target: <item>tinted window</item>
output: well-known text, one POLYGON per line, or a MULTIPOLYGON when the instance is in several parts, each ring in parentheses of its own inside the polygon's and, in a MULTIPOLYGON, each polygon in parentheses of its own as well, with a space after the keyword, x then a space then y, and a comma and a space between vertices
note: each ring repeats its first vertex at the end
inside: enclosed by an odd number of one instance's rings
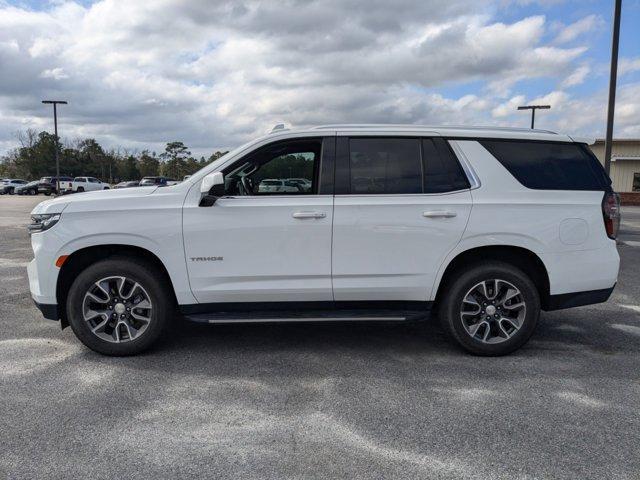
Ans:
POLYGON ((317 174, 321 152, 322 139, 314 139, 285 142, 279 142, 260 149, 234 165, 225 174, 226 195, 279 195, 312 194, 317 191, 317 174))
POLYGON ((520 183, 529 188, 551 190, 601 190, 606 188, 610 185, 610 181, 600 163, 584 145, 569 143, 492 140, 481 140, 480 142, 520 183))
POLYGON ((470 187, 468 180, 452 151, 443 139, 423 139, 423 146, 424 182, 424 193, 440 193, 466 189, 470 187))
POLYGON ((349 144, 351 194, 385 194, 422 193, 422 170, 419 139, 385 138, 350 138, 349 144))

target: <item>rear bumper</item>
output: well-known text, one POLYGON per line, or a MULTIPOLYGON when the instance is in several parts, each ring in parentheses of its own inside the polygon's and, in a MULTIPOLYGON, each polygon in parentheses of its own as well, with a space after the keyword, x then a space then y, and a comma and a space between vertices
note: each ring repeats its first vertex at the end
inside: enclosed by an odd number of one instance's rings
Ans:
POLYGON ((615 287, 615 285, 607 289, 595 290, 552 295, 550 295, 548 302, 544 309, 548 311, 564 309, 606 302, 609 298, 615 287))
POLYGON ((34 300, 35 305, 41 312, 45 319, 47 319, 56 321, 60 319, 58 312, 57 304, 47 304, 39 303, 34 300))

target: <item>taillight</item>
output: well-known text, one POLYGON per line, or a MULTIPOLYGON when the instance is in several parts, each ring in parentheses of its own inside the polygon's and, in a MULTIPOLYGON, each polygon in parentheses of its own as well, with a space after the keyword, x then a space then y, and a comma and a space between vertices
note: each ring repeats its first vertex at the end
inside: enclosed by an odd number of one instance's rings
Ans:
POLYGON ((619 228, 621 215, 620 214, 620 195, 614 192, 606 192, 602 204, 602 210, 604 223, 606 232, 609 238, 614 239, 616 238, 619 228))

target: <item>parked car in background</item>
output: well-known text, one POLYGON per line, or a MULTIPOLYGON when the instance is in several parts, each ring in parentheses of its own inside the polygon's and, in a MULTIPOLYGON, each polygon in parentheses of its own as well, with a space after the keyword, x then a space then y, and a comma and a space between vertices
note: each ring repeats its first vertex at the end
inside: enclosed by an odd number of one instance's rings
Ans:
POLYGON ((303 178, 288 178, 287 181, 294 184, 298 185, 303 192, 308 192, 310 191, 312 186, 312 182, 310 180, 303 178))
POLYGON ((259 182, 258 188, 258 193, 277 193, 282 192, 297 193, 302 191, 301 187, 298 183, 283 179, 264 179, 259 182))
POLYGON ((66 188, 67 192, 79 193, 80 192, 100 190, 106 190, 110 188, 110 184, 105 183, 94 177, 75 177, 72 181, 67 183, 67 187, 66 188))
POLYGON ((169 186, 174 185, 179 183, 179 182, 171 178, 166 177, 162 176, 147 176, 143 177, 138 186, 169 186))
POLYGON ((73 181, 73 178, 68 176, 60 176, 59 178, 55 176, 47 176, 41 178, 38 185, 38 193, 43 193, 48 196, 52 194, 57 194, 57 181, 59 180, 61 190, 65 189, 64 183, 73 181))
POLYGON ((185 181, 191 177, 191 175, 185 175, 182 180, 183 181, 185 181))
POLYGON ((122 181, 114 186, 113 188, 116 189, 127 188, 136 187, 140 185, 140 181, 122 181))
POLYGON ((8 194, 13 195, 16 187, 29 183, 25 180, 19 179, 4 179, 0 185, 0 195, 8 194))
POLYGON ((36 181, 32 181, 22 185, 18 186, 14 190, 16 194, 21 195, 38 195, 38 186, 39 182, 37 179, 36 181))

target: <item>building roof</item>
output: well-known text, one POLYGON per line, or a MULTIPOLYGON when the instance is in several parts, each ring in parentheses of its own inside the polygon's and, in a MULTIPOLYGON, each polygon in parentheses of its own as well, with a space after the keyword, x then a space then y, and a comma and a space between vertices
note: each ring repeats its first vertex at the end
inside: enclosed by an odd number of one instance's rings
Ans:
MULTIPOLYGON (((614 138, 612 139, 613 143, 640 143, 640 138, 614 138)), ((597 138, 595 142, 597 144, 601 144, 605 143, 605 139, 601 138, 597 138)))

